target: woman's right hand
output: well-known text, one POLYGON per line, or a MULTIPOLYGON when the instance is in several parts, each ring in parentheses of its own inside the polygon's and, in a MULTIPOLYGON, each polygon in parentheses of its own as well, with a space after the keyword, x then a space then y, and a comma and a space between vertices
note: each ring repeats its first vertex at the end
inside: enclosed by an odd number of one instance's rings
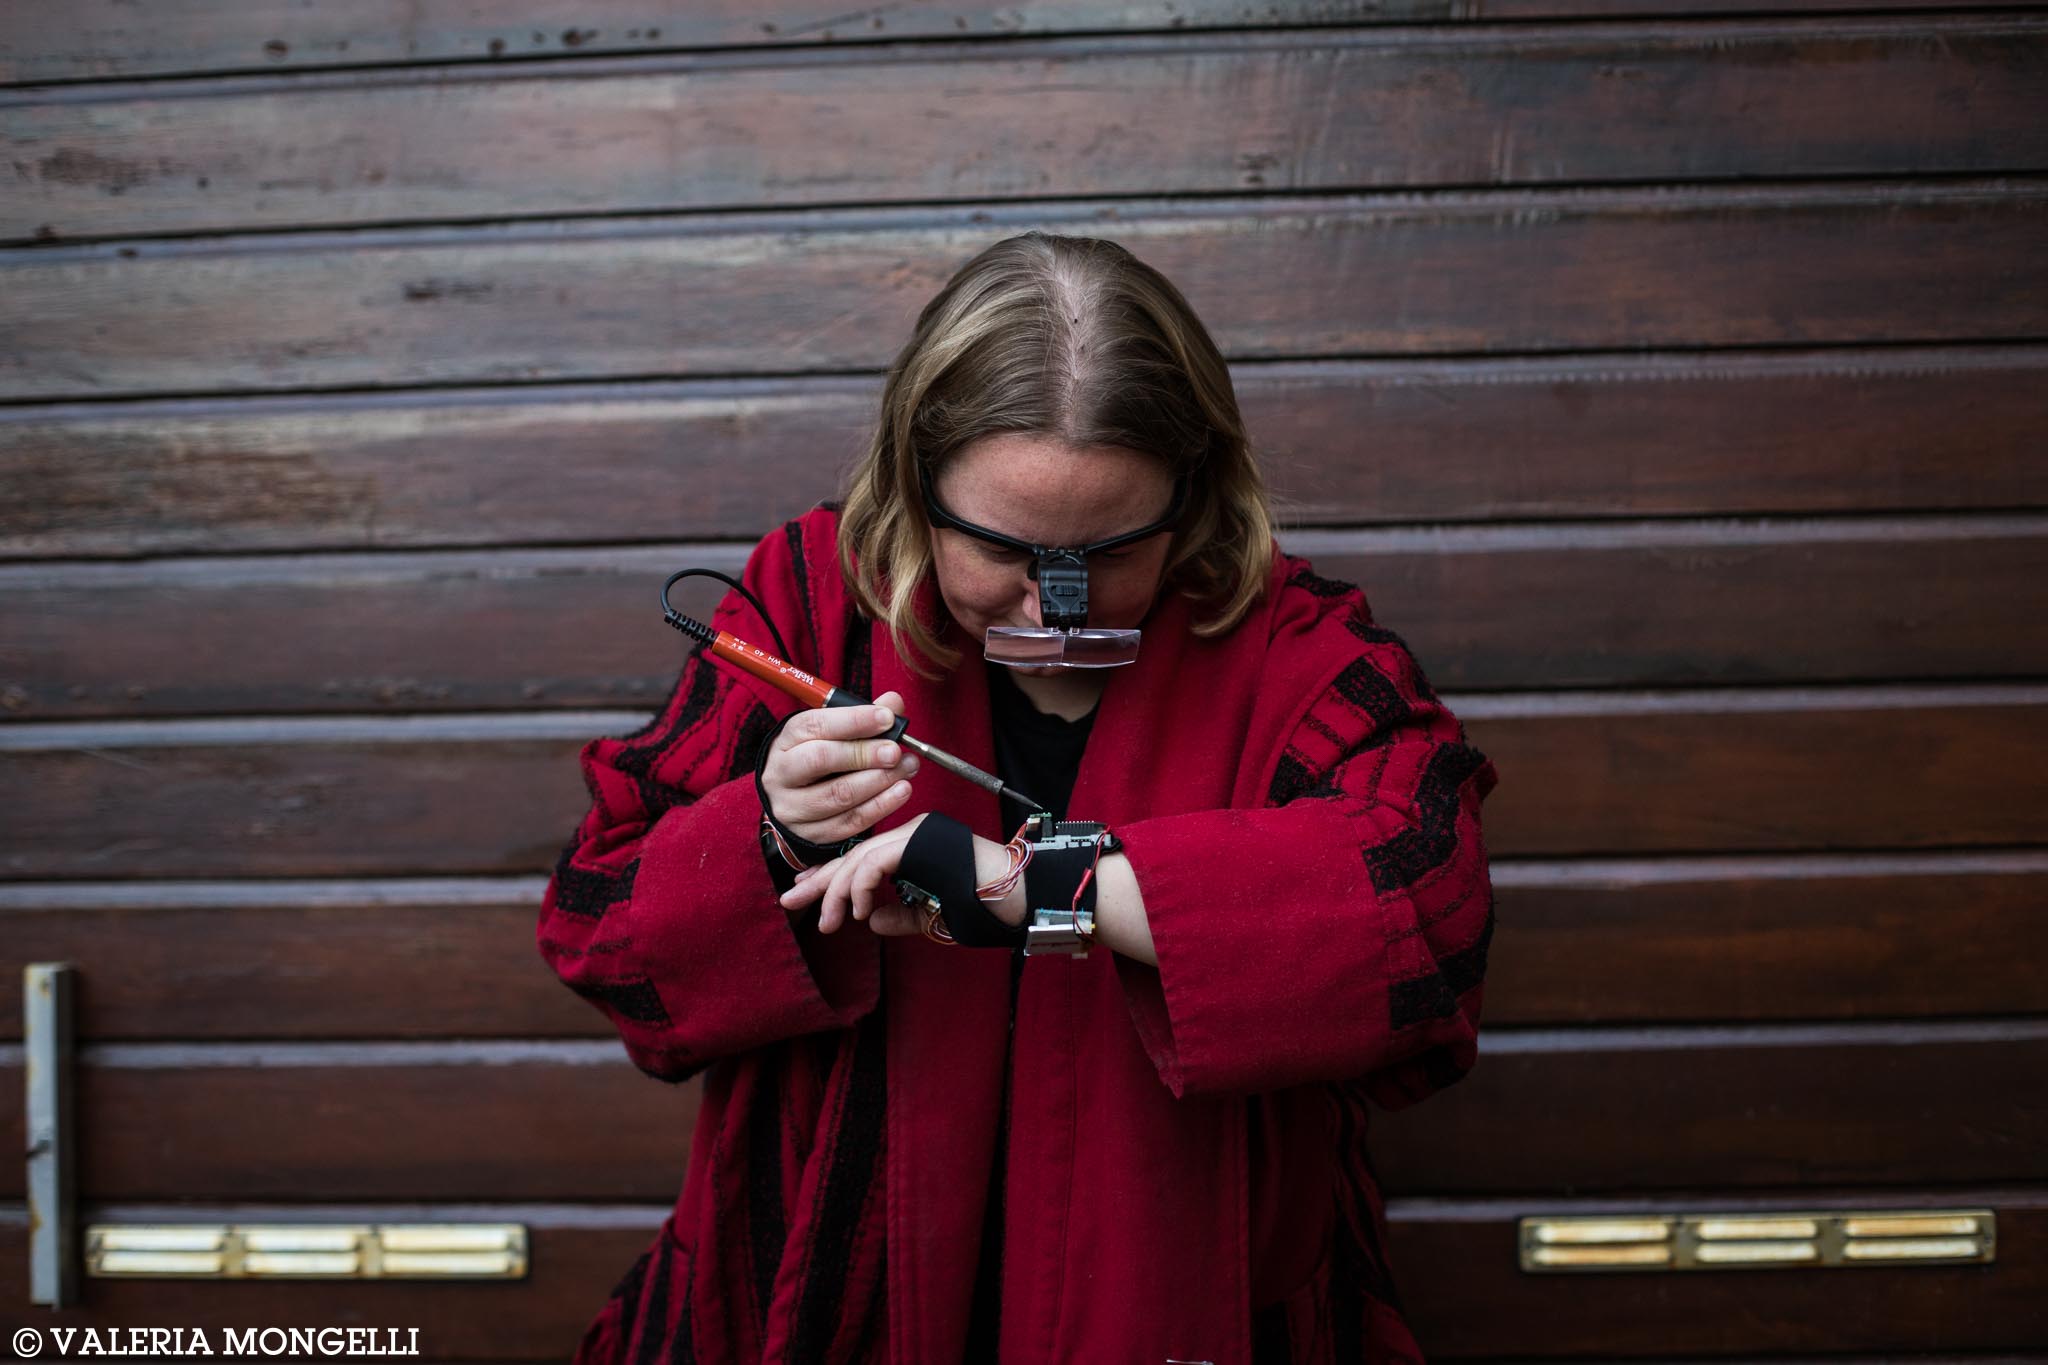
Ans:
POLYGON ((908 802, 919 759, 894 741, 875 738, 891 728, 904 702, 893 690, 877 698, 871 706, 819 708, 798 712, 786 722, 771 747, 760 777, 775 818, 800 837, 818 844, 835 844, 867 829, 908 802))

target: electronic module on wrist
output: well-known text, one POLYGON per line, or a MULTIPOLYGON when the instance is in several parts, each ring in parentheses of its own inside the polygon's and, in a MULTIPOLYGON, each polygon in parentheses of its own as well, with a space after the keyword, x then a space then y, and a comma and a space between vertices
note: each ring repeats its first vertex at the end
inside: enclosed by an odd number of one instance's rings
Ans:
POLYGON ((1049 814, 1041 812, 1026 823, 1025 836, 1031 843, 1031 857, 1025 869, 1028 914, 1024 947, 1025 955, 1062 954, 1084 960, 1094 937, 1097 882, 1095 875, 1101 856, 1121 850, 1121 841, 1101 822, 1063 821, 1055 824, 1049 814))

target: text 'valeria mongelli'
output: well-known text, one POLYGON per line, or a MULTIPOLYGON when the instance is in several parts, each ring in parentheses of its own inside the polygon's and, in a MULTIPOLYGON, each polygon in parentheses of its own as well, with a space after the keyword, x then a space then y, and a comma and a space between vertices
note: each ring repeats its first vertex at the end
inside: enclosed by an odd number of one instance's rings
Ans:
POLYGON ((123 1327, 119 1328, 23 1327, 12 1332, 11 1343, 17 1355, 27 1360, 41 1354, 46 1345, 67 1356, 87 1357, 186 1356, 418 1356, 417 1328, 324 1327, 261 1328, 123 1327))

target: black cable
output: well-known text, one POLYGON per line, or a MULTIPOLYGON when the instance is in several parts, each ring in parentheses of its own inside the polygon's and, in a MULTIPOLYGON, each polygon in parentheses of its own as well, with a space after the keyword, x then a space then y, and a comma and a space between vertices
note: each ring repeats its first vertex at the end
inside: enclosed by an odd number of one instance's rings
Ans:
POLYGON ((771 617, 761 602, 739 581, 719 571, 702 568, 680 570, 666 580, 660 592, 664 621, 701 644, 710 645, 718 633, 710 627, 681 613, 671 606, 668 599, 670 589, 678 581, 689 576, 706 576, 722 581, 741 594, 753 606, 775 641, 779 657, 787 661, 792 659, 788 649, 771 617))

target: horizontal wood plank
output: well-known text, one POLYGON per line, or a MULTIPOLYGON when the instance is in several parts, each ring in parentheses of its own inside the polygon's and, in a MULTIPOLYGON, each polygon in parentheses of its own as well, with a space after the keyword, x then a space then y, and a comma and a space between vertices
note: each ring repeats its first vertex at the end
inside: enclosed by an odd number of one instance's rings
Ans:
MULTIPOLYGON (((1488 954, 1485 1025, 1939 1017, 2040 1011, 2048 972, 2048 852, 1543 862, 1495 858, 1492 868, 1499 927, 1488 954)), ((76 1006, 80 1040, 612 1037, 610 1021, 562 985, 538 955, 534 936, 545 880, 531 877, 369 882, 0 883, 0 1038, 20 1038, 19 971, 28 962, 73 961, 88 984, 76 1006)))
MULTIPOLYGON (((1927 1191, 1833 1194, 1788 1203, 1776 1198, 1603 1201, 1527 1198, 1475 1201, 1393 1198, 1388 1205, 1390 1260, 1412 1326, 1430 1359, 1672 1365, 1672 1323, 1686 1322, 1689 1362, 1709 1351, 1727 1365, 1791 1365, 1812 1351, 1836 1365, 1888 1365, 1911 1351, 1915 1365, 2034 1365, 2039 1302, 2048 1292, 2048 1195, 2040 1187, 1952 1188, 1927 1191), (1667 1274, 1527 1275, 1515 1268, 1515 1220, 1527 1215, 1853 1208, 1988 1206, 1998 1218, 1999 1258, 1995 1266, 1667 1274)), ((393 1282, 357 1286, 86 1279, 80 1306, 37 1315, 37 1326, 190 1326, 216 1333, 257 1322, 318 1327, 348 1322, 419 1326, 422 1360, 528 1361, 552 1345, 551 1361, 565 1358, 627 1268, 663 1233, 666 1201, 593 1209, 567 1205, 161 1205, 95 1201, 80 1207, 80 1222, 506 1221, 527 1226, 533 1269, 519 1285, 393 1282)), ((27 1214, 19 1204, 0 1210, 0 1275, 27 1280, 27 1214)))
MULTIPOLYGON (((1984 1022, 1485 1031, 1478 1064, 1464 1080, 1419 1106, 1375 1117, 1370 1147, 1387 1188, 1405 1193, 1622 1192, 1663 1189, 2005 1181, 2037 1178, 2048 1137, 2048 1019, 1984 1022)), ((78 1065, 79 1185, 99 1198, 304 1199, 653 1199, 680 1186, 701 1083, 667 1084, 641 1074, 613 1040, 592 1042, 97 1044, 82 1048, 78 1065), (247 1140, 223 1141, 223 1122, 247 1140)), ((0 1128, 20 1128, 19 1049, 13 1049, 11 1096, 0 1102, 0 1128)), ((0 1196, 20 1198, 20 1169, 0 1173, 0 1196)))
MULTIPOLYGON (((795 515, 833 488, 861 451, 880 391, 875 379, 817 378, 514 388, 454 392, 32 405, 0 409, 0 478, 17 496, 0 502, 0 556, 35 558, 737 538, 795 515)), ((2048 463, 2037 458, 2040 431, 2048 426, 2048 346, 1953 347, 1648 356, 1243 364, 1234 385, 1284 518, 1296 526, 1533 518, 2037 508, 2048 504, 2048 463)))
POLYGON ((1390 1188, 1411 1192, 1614 1192, 1730 1185, 1785 1187, 2039 1178, 2048 1139, 2048 1018, 1975 1022, 1481 1031, 1479 1062, 1465 1080, 1419 1105, 1375 1121, 1371 1148, 1390 1188))
MULTIPOLYGON (((64 880, 181 877, 405 876, 456 873, 549 872, 588 804, 576 753, 589 738, 640 729, 645 713, 573 712, 471 716, 8 725, 0 728, 0 806, 12 813, 9 845, 0 851, 0 880, 64 880)), ((1550 694, 1447 697, 1503 778, 1486 805, 1488 851, 1498 856, 2011 846, 2048 844, 2048 699, 2038 687, 1969 687, 1550 694)))
MULTIPOLYGON (((685 1174, 702 1085, 659 1082, 636 1069, 612 1042, 319 1045, 109 1045, 85 1051, 77 1071, 79 1112, 93 1115, 79 1145, 78 1185, 98 1198, 339 1199, 511 1199, 567 1197, 603 1201, 673 1197, 685 1174), (224 1123, 241 1136, 224 1141, 224 1123)), ((5 1188, 19 1198, 19 1174, 5 1188)))
MULTIPOLYGON (((580 0, 568 25, 556 7, 501 1, 484 8, 454 0, 328 0, 313 8, 283 0, 250 0, 225 9, 209 0, 159 0, 139 9, 120 0, 84 0, 59 12, 31 5, 0 8, 0 81, 66 81, 248 70, 559 58, 566 55, 627 54, 734 46, 812 46, 917 39, 1224 28, 1487 21, 1493 19, 1686 15, 1758 11, 1758 0, 1386 0, 1270 0, 1255 6, 1236 0, 1148 0, 1111 7, 1093 3, 955 4, 910 0, 857 12, 832 3, 762 5, 742 0, 580 0)), ((1776 7, 1784 12, 2021 7, 2016 0, 1801 0, 1776 7)))
POLYGON ((1700 853, 1776 849, 1911 849, 2039 844, 2048 816, 2048 710, 2033 705, 2034 687, 1773 689, 1630 694, 1592 693, 1494 698, 1470 695, 1454 708, 1503 776, 1486 807, 1488 847, 1498 853, 1570 856, 1610 852, 1700 853))
MULTIPOLYGON (((520 1281, 249 1282, 80 1277, 80 1302, 63 1310, 39 1308, 16 1317, 46 1333, 51 1328, 182 1327, 206 1330, 213 1350, 220 1352, 225 1329, 359 1326, 418 1330, 419 1361, 566 1361, 620 1278, 660 1232, 674 1192, 661 1204, 622 1207, 414 1204, 403 1205, 195 1204, 132 1205, 94 1199, 80 1204, 76 1224, 190 1222, 515 1222, 528 1230, 529 1271, 520 1281)), ((27 1212, 19 1203, 0 1216, 0 1274, 25 1287, 29 1276, 27 1212)), ((132 1357, 73 1353, 79 1364, 132 1357)), ((48 1344, 38 1361, 58 1358, 48 1344)), ((237 1357, 216 1354, 203 1359, 226 1361, 237 1357)))
POLYGON ((2037 115, 2048 82, 2048 17, 2014 14, 1256 33, 1203 42, 1175 36, 956 44, 531 64, 105 87, 0 102, 18 180, 0 212, 0 241, 670 211, 1136 195, 2048 170, 2048 123, 2037 115))
MULTIPOLYGON (((189 551, 394 548, 737 538, 748 528, 773 526, 824 498, 855 458, 879 397, 878 381, 821 376, 799 380, 703 381, 587 387, 522 386, 469 392, 156 401, 130 405, 71 404, 0 409, 0 477, 23 495, 0 503, 0 556, 124 556, 189 551)), ((2026 368, 2048 379, 2048 347, 2026 368)))
MULTIPOLYGON (((2018 679, 2048 675, 2048 634, 2030 628, 2048 617, 2048 516, 1625 524, 1289 533, 1281 543, 1329 577, 1362 584, 1378 621, 1403 633, 1435 685, 1461 689, 1870 681, 1894 678, 2018 679)), ((660 584, 679 567, 702 566, 738 574, 745 546, 688 544, 659 547, 270 557, 0 566, 0 712, 15 719, 654 704, 671 684, 684 647, 658 615, 660 584)), ((670 600, 702 619, 727 589, 702 577, 679 584, 670 600)))
POLYGON ((595 1008, 565 988, 537 954, 536 927, 545 879, 529 877, 378 883, 187 883, 0 886, 0 917, 9 947, 1 977, 0 1037, 20 1038, 20 968, 31 962, 72 961, 89 984, 74 1004, 80 1040, 558 1037, 611 1037, 613 1026, 595 1008))
POLYGON ((1434 682, 1457 689, 1486 689, 2040 676, 2048 657, 2025 646, 2026 622, 2048 618, 2048 519, 1912 519, 1446 528, 1376 532, 1303 532, 1283 539, 1285 549, 1309 558, 1325 575, 1363 585, 1377 620, 1404 633, 1434 682))
POLYGON ((1430 1359, 1549 1360, 1631 1360, 1668 1354, 1682 1343, 1689 1358, 1766 1352, 1774 1361, 1805 1353, 1874 1352, 1893 1363, 1913 1352, 2034 1351, 2040 1346, 2039 1304, 2048 1298, 2048 1191, 2036 1185, 1998 1190, 1884 1188, 1840 1193, 1818 1190, 1781 1198, 1577 1200, 1542 1196, 1466 1201, 1390 1199, 1389 1256, 1413 1326, 1430 1359), (1873 1208, 1989 1207, 1997 1213, 1998 1260, 1991 1266, 1558 1275, 1522 1273, 1514 1256, 1516 1221, 1523 1216, 1656 1212, 1762 1211, 1873 1208))
POLYGON ((1492 871, 1500 926, 1489 953, 1485 1014, 1489 1024, 1588 1022, 1873 1018, 2039 1012, 2048 998, 2048 853, 1543 862, 1495 861, 1492 871))
POLYGON ((1027 227, 1114 237, 1175 281, 1232 358, 2016 340, 2048 337, 2048 178, 1552 190, 938 209, 885 209, 551 223, 25 249, 0 256, 9 328, 33 327, 34 345, 0 345, 0 398, 12 399, 636 377, 881 370, 909 332, 917 310, 974 251, 1027 227))
MULTIPOLYGON (((77 1113, 85 1115, 75 1139, 78 1188, 95 1199, 236 1200, 320 1200, 673 1199, 684 1177, 702 1084, 659 1082, 636 1069, 612 1042, 93 1045, 80 1049, 74 1068, 77 1113)), ((0 1132, 21 1133, 23 1118, 20 1048, 0 1052, 0 1132)), ((0 1197, 22 1199, 24 1174, 17 1168, 0 1171, 0 1197)))
POLYGON ((63 749, 5 750, 40 738, 24 725, 0 728, 0 805, 14 814, 0 869, 14 877, 359 875, 550 871, 587 805, 576 754, 589 737, 636 730, 646 716, 565 712, 537 728, 529 718, 470 719, 455 728, 418 718, 365 730, 358 721, 333 722, 317 730, 273 722, 229 723, 227 730, 172 729, 138 745, 139 733, 70 736, 63 749), (56 848, 44 842, 68 825, 56 848))

